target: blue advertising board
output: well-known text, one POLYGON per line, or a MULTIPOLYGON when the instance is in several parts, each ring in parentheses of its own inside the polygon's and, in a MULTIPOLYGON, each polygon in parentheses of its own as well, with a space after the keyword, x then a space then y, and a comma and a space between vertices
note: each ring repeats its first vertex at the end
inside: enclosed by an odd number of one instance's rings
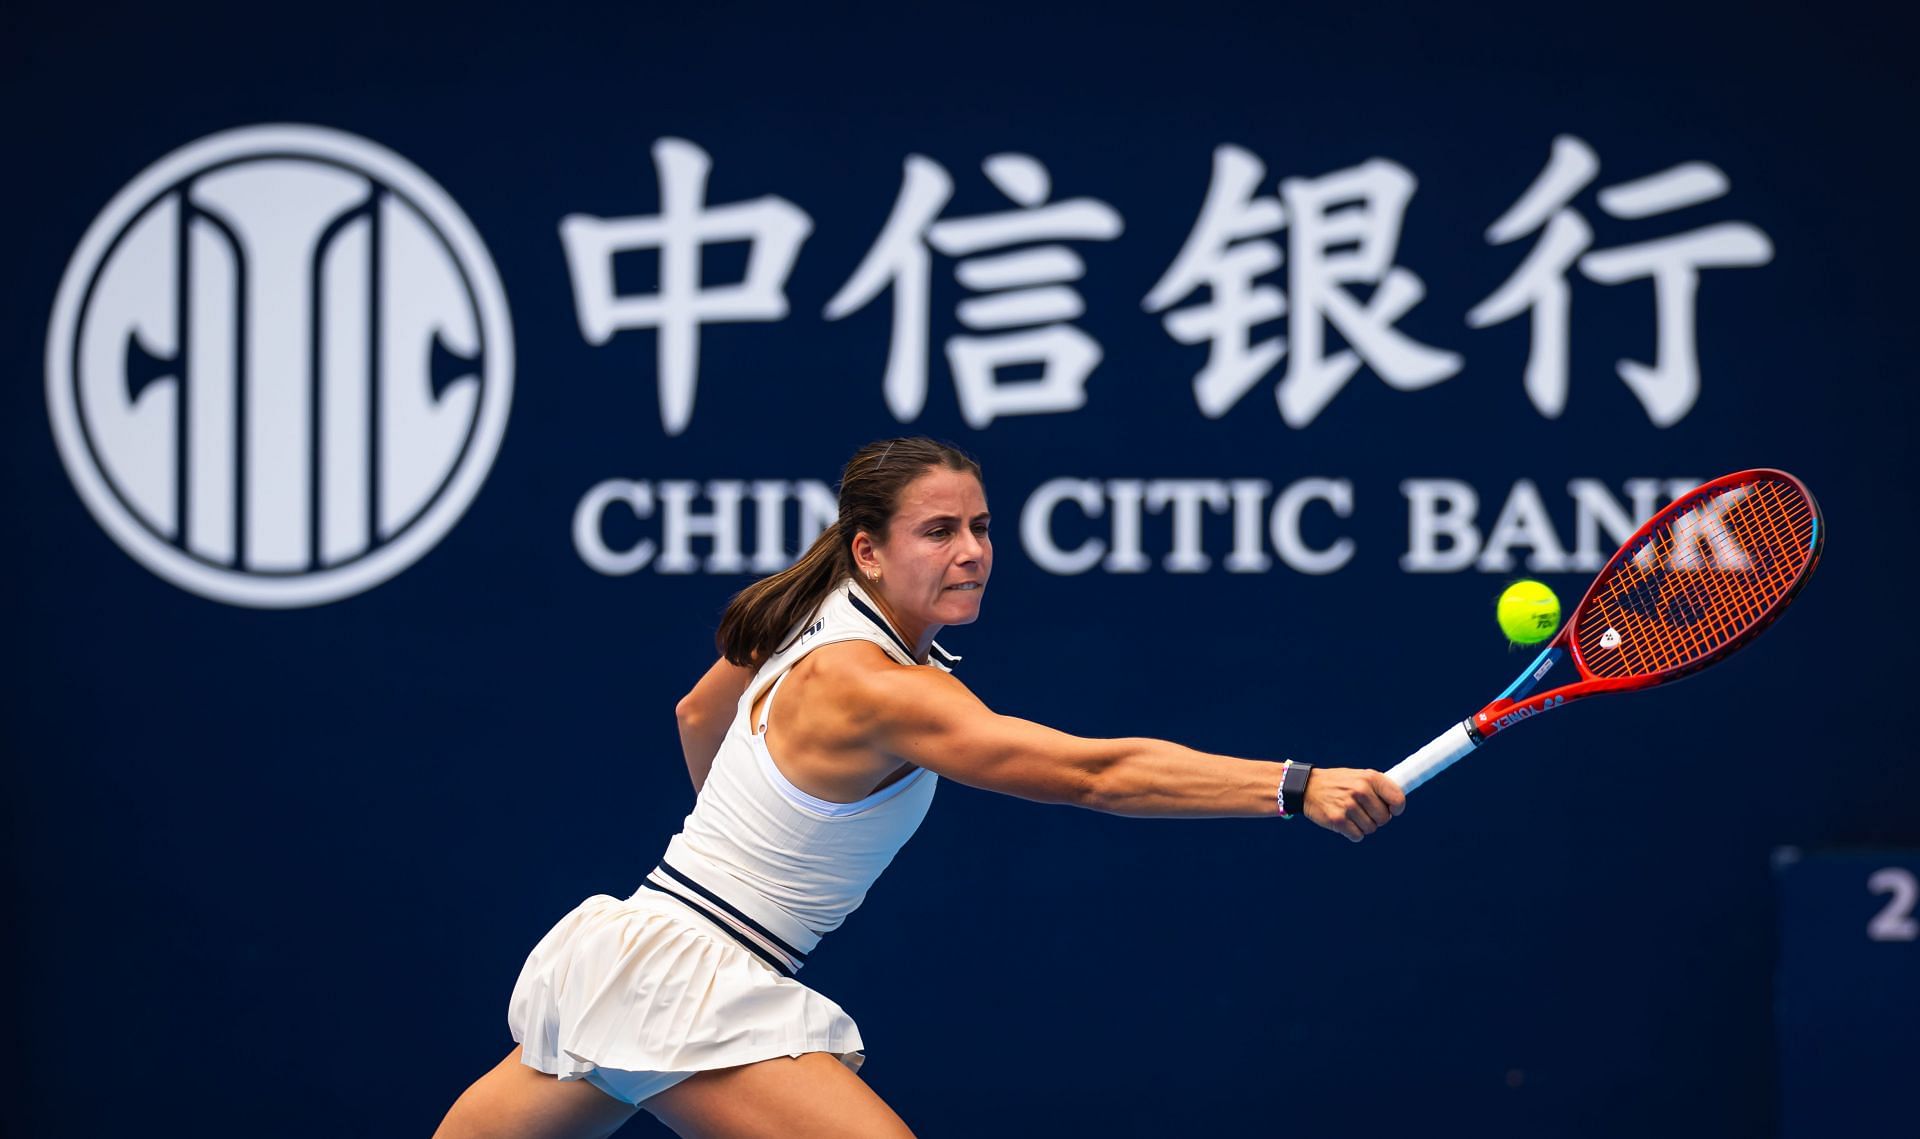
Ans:
POLYGON ((1916 1100, 1910 1077, 1915 1056, 1920 1055, 1920 922, 1914 914, 1920 899, 1920 852, 1806 852, 1786 847, 1775 858, 1780 917, 1780 949, 1775 994, 1775 1021, 1780 1043, 1781 1135, 1791 1136, 1900 1134, 1915 1118, 1916 1100))

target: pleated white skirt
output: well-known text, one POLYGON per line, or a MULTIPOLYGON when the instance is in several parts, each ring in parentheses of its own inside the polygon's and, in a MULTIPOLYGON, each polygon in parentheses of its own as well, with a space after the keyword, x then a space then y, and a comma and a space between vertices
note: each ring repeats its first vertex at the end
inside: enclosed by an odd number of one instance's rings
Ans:
POLYGON ((621 1101, 637 1104, 698 1072, 813 1052, 829 1052, 856 1071, 864 1058, 859 1028, 838 1005, 791 978, 781 976, 696 912, 664 893, 643 889, 626 901, 602 894, 588 898, 559 921, 532 950, 514 987, 507 1018, 525 1064, 564 1080, 586 1079, 621 1101))

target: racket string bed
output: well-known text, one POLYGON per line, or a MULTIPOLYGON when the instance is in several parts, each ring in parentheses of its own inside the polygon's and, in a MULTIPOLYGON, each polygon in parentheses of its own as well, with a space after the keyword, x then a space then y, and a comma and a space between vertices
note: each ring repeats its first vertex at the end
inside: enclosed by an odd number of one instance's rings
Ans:
MULTIPOLYGON (((1637 553, 1634 566, 1649 565, 1654 568, 1637 572, 1628 566, 1611 581, 1595 615, 1621 634, 1620 652, 1610 662, 1604 654, 1590 654, 1595 675, 1622 675, 1675 668, 1704 657, 1735 637, 1779 594, 1766 574, 1747 572, 1730 571, 1708 574, 1684 572, 1681 589, 1668 589, 1675 576, 1672 532, 1664 529, 1650 536, 1648 547, 1637 553), (1685 605, 1687 621, 1672 621, 1676 605, 1685 605)), ((1741 511, 1704 535, 1688 533, 1691 541, 1707 540, 1717 565, 1738 566, 1747 561, 1747 550, 1739 546, 1734 534, 1745 529, 1748 547, 1755 546, 1757 533, 1778 542, 1777 505, 1763 489, 1760 505, 1776 507, 1754 511, 1741 502, 1733 507, 1741 511)), ((1771 557, 1779 546, 1761 547, 1771 557)), ((1697 549, 1682 554, 1697 558, 1697 549)))
MULTIPOLYGON (((1612 677, 1661 672, 1683 667, 1710 656, 1755 626, 1797 579, 1811 547, 1813 512, 1804 495, 1790 483, 1764 479, 1742 488, 1741 498, 1724 509, 1716 524, 1686 529, 1686 541, 1706 544, 1714 571, 1675 568, 1675 528, 1663 527, 1612 576, 1580 623, 1579 635, 1585 662, 1595 677, 1612 677), (1619 642, 1609 648, 1594 633, 1612 628, 1619 642), (1675 621, 1676 607, 1689 620, 1675 621)), ((1698 558, 1698 548, 1679 552, 1682 558, 1698 558)))
MULTIPOLYGON (((1776 558, 1782 557, 1782 551, 1805 550, 1811 543, 1811 511, 1803 497, 1796 494, 1789 500, 1784 519, 1778 510, 1761 511, 1756 517, 1765 530, 1766 544, 1762 547, 1776 558), (1779 526, 1784 521, 1788 528, 1788 533, 1781 533, 1779 526)), ((1794 558, 1793 574, 1785 575, 1773 571, 1779 563, 1766 567, 1762 580, 1766 592, 1764 597, 1756 597, 1750 592, 1742 592, 1736 597, 1741 606, 1739 627, 1735 635, 1767 612, 1798 575, 1800 558, 1794 558)), ((1734 540, 1726 533, 1717 533, 1716 538, 1730 544, 1734 540)))

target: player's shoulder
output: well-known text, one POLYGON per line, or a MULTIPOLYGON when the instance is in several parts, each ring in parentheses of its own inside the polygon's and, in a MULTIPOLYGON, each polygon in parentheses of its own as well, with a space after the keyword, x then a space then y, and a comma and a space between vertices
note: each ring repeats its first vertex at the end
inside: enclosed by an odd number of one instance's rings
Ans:
POLYGON ((875 642, 862 638, 830 643, 810 652, 795 668, 807 668, 806 683, 809 691, 855 708, 872 709, 911 699, 914 693, 945 676, 939 669, 903 664, 875 642))
POLYGON ((833 684, 862 684, 877 675, 905 668, 875 642, 859 637, 823 645, 809 652, 794 666, 796 670, 804 669, 808 680, 833 684))

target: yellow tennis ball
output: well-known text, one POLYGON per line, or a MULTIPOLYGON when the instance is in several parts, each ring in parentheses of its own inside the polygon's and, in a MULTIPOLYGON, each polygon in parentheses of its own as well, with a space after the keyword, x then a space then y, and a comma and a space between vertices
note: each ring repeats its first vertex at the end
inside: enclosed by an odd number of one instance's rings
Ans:
POLYGON ((1535 580, 1519 580, 1508 586, 1497 602, 1497 619, 1502 630, 1511 642, 1522 644, 1535 644, 1550 638, 1559 628, 1561 613, 1558 597, 1545 585, 1535 580))

